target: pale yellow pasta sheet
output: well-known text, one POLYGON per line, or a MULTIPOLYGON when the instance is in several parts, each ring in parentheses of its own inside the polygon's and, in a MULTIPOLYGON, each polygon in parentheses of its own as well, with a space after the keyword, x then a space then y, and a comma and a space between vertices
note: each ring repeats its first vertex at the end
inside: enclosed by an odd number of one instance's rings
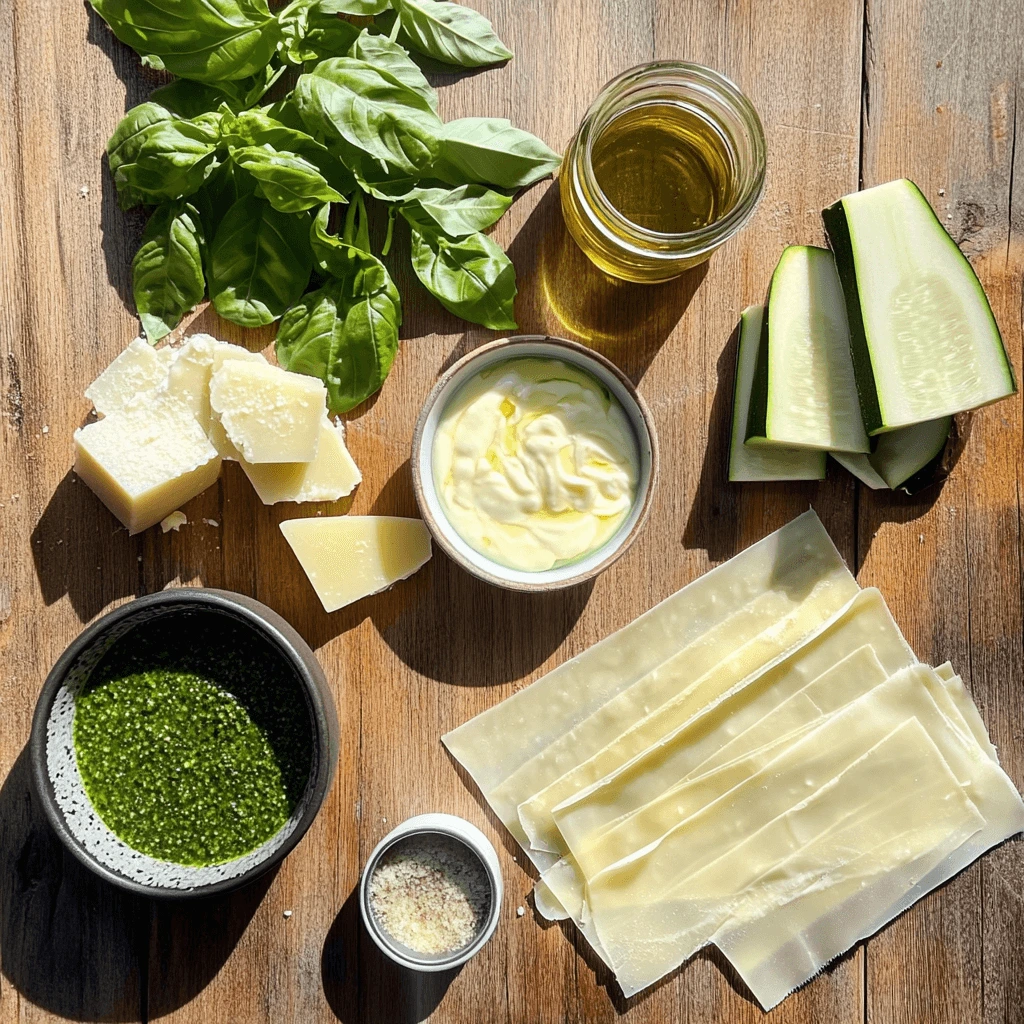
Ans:
POLYGON ((630 806, 639 807, 679 780, 727 741, 858 647, 870 643, 888 673, 915 661, 876 589, 860 591, 850 603, 783 659, 765 660, 761 637, 737 651, 673 701, 666 704, 617 737, 609 745, 520 806, 518 815, 533 847, 563 854, 571 848, 568 829, 586 832, 608 823, 630 806), (659 769, 653 781, 648 770, 659 769), (554 808, 562 806, 557 823, 554 808))

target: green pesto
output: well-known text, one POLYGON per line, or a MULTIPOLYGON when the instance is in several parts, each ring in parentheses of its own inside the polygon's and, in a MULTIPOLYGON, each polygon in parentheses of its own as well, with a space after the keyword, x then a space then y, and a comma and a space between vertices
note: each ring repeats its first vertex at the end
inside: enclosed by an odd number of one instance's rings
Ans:
POLYGON ((310 770, 311 728, 303 695, 277 652, 251 630, 220 615, 180 613, 133 631, 117 643, 76 699, 74 735, 77 764, 87 794, 102 821, 129 846, 157 859, 202 867, 234 859, 260 846, 285 824, 302 794, 310 770))

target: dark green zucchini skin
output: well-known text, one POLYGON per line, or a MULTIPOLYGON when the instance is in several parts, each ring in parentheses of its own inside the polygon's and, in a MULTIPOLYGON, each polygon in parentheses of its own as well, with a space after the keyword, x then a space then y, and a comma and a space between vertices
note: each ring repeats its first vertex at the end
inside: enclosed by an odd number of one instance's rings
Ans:
POLYGON ((850 233, 843 201, 839 201, 821 212, 827 236, 832 249, 843 290, 851 337, 851 351, 858 393, 865 429, 869 435, 883 425, 865 332, 850 233))
POLYGON ((953 470, 965 448, 970 435, 973 415, 970 411, 954 416, 949 436, 944 447, 929 463, 899 486, 896 490, 913 496, 933 486, 944 482, 953 470))
POLYGON ((745 439, 756 438, 765 438, 767 434, 766 422, 767 414, 769 360, 768 305, 771 289, 770 284, 765 301, 754 378, 751 391, 749 412, 745 439))

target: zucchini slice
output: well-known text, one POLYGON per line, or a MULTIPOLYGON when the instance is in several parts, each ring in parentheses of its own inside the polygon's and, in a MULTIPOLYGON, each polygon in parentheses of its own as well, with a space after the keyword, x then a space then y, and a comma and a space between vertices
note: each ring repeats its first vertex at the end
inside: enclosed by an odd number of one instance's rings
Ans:
POLYGON ((974 270, 953 241, 916 185, 905 178, 846 196, 822 213, 846 297, 858 388, 865 426, 871 435, 940 418, 994 402, 1017 391, 1012 371, 992 310, 974 270))
POLYGON ((748 445, 770 444, 813 449, 870 453, 870 443, 863 426, 852 359, 845 301, 832 252, 813 246, 791 246, 785 249, 772 277, 754 377, 746 440, 748 445))
POLYGON ((952 425, 952 417, 944 417, 878 435, 871 455, 835 453, 833 458, 871 489, 898 489, 941 455, 949 438, 952 425))
POLYGON ((744 440, 748 420, 751 390, 755 373, 764 309, 762 305, 752 305, 743 310, 741 318, 734 391, 732 429, 728 477, 732 482, 794 480, 822 480, 826 469, 824 452, 768 446, 745 446, 744 440))

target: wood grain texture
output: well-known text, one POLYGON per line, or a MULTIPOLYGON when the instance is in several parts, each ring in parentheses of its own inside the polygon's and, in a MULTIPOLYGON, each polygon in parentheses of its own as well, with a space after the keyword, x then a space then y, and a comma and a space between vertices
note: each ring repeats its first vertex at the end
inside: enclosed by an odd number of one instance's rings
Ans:
MULTIPOLYGON (((1021 282, 1024 265, 1021 230, 1024 210, 1015 177, 1018 88, 1024 21, 1021 5, 869 1, 866 13, 862 175, 864 187, 905 175, 916 181, 974 266, 991 301, 1017 377, 1021 379, 1021 282)), ((923 660, 952 659, 969 686, 997 745, 1002 763, 1019 788, 1024 782, 1021 621, 1020 562, 1021 399, 1019 395, 973 415, 970 442, 945 487, 911 503, 863 490, 858 527, 861 582, 880 585, 912 645, 923 660)), ((1000 1022, 1022 1019, 1020 945, 1024 919, 1020 897, 1024 874, 1024 848, 1017 838, 967 870, 868 943, 868 1018, 897 1022, 976 1020, 1000 1022)))
MULTIPOLYGON (((1022 844, 1009 842, 765 1016, 720 956, 701 954, 662 984, 627 1003, 572 929, 539 921, 529 904, 532 872, 438 742, 438 736, 572 656, 812 504, 863 583, 879 585, 922 659, 952 659, 973 691, 1012 778, 1024 785, 1020 510, 1022 411, 1019 397, 977 414, 967 450, 946 486, 920 500, 878 497, 834 467, 822 484, 729 486, 725 466, 738 310, 761 297, 784 244, 823 242, 820 208, 854 188, 907 174, 920 184, 980 271, 1020 377, 1024 239, 1015 118, 1024 16, 1015 0, 861 0, 474 0, 517 54, 505 69, 439 78, 442 116, 505 115, 561 150, 603 82, 640 61, 681 58, 720 68, 753 97, 770 141, 766 194, 752 223, 705 266, 658 288, 612 283, 593 270, 565 233, 555 183, 541 183, 520 199, 495 231, 518 267, 520 329, 582 338, 617 362, 638 385, 656 416, 662 443, 662 483, 645 536, 595 584, 538 598, 499 592, 467 577, 439 555, 410 582, 333 615, 325 615, 277 529, 282 518, 312 514, 309 507, 262 507, 236 465, 185 509, 191 523, 178 533, 129 537, 70 472, 71 434, 89 412, 81 391, 135 333, 128 274, 143 219, 118 211, 101 152, 119 117, 157 83, 84 4, 14 0, 0 6, 0 62, 8 85, 0 99, 0 660, 0 1022, 164 1019, 177 1022, 444 1022, 700 1024, 719 1022, 991 1024, 1024 1020, 1022 844), (283 613, 318 652, 333 688, 342 730, 337 782, 312 830, 276 873, 239 893, 183 909, 118 897, 64 857, 30 798, 24 749, 36 695, 50 665, 87 620, 136 595, 191 582, 248 592, 283 613), (390 966, 362 932, 353 895, 364 858, 395 822, 428 809, 460 813, 481 826, 498 848, 507 887, 501 927, 483 953, 456 975, 413 978, 390 966)), ((406 303, 402 352, 382 393, 349 418, 348 440, 365 478, 354 498, 317 511, 415 515, 408 451, 416 412, 439 371, 490 335, 443 312, 405 268, 408 244, 400 235, 392 262, 406 303)), ((191 325, 261 349, 274 331, 241 332, 204 311, 191 325)))

